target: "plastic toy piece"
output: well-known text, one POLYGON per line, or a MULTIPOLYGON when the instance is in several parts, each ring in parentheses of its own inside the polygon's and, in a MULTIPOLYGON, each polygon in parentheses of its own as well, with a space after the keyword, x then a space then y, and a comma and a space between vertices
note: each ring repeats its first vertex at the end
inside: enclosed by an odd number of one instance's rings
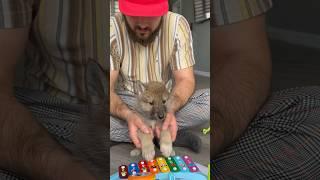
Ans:
POLYGON ((147 162, 150 172, 155 174, 159 173, 158 165, 157 164, 156 160, 150 160, 149 162, 148 160, 148 164, 147 162))
POLYGON ((205 135, 209 133, 210 131, 210 127, 202 129, 202 133, 205 135))
MULTIPOLYGON (((183 172, 179 171, 181 172, 174 172, 153 174, 154 176, 151 175, 151 176, 146 175, 146 173, 141 173, 144 174, 143 176, 139 176, 140 173, 139 173, 135 176, 130 176, 129 175, 128 180, 170 180, 171 177, 171 179, 180 180, 207 180, 207 177, 203 174, 199 172, 197 173, 187 172, 183 172)), ((118 178, 118 173, 116 173, 111 176, 110 175, 110 180, 122 180, 118 178)))
POLYGON ((164 158, 163 157, 159 157, 157 158, 156 158, 159 168, 162 173, 170 172, 170 169, 167 164, 164 158))
POLYGON ((187 166, 191 172, 197 172, 200 170, 198 168, 189 156, 186 155, 182 157, 187 166))
POLYGON ((146 173, 137 173, 137 174, 133 176, 129 176, 128 179, 129 180, 155 180, 155 174, 148 172, 146 173))
POLYGON ((136 163, 130 163, 128 167, 128 172, 130 176, 135 175, 140 172, 138 166, 138 164, 136 163))
POLYGON ((211 172, 210 166, 210 162, 208 165, 208 180, 210 180, 210 170, 211 172))
POLYGON ((141 160, 141 162, 140 160, 138 164, 140 171, 141 172, 143 173, 150 172, 147 162, 145 160, 141 160))
POLYGON ((131 163, 128 165, 123 165, 119 166, 118 171, 111 176, 110 175, 110 180, 126 180, 124 179, 133 180, 192 180, 208 180, 210 177, 210 164, 208 164, 208 174, 203 174, 197 166, 188 155, 183 156, 171 156, 166 158, 164 157, 158 157, 155 159, 150 161, 142 160, 137 163, 131 163), (176 171, 175 167, 181 171, 176 171))
POLYGON ((165 159, 169 167, 172 172, 179 172, 180 170, 176 163, 172 157, 169 157, 165 158, 165 159))
POLYGON ((128 167, 126 165, 122 165, 118 167, 118 172, 120 180, 121 179, 127 179, 128 177, 128 167))
POLYGON ((175 161, 181 172, 189 172, 189 169, 183 160, 180 156, 174 156, 173 158, 175 161))
POLYGON ((201 173, 184 172, 178 172, 172 173, 174 172, 170 172, 168 173, 159 173, 156 177, 157 180, 207 180, 207 177, 201 173))

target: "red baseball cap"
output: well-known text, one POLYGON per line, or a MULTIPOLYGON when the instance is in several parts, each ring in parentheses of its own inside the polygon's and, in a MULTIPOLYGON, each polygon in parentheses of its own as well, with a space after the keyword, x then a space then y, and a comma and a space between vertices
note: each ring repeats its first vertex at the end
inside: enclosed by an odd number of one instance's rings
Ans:
POLYGON ((119 0, 119 6, 120 12, 126 15, 131 16, 162 16, 168 12, 168 0, 119 0))

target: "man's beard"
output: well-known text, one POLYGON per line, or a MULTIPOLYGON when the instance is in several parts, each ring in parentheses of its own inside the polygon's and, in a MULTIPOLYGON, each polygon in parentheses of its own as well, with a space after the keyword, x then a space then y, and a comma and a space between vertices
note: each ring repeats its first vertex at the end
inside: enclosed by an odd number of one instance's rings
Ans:
POLYGON ((136 34, 130 27, 125 17, 124 15, 124 17, 125 23, 127 31, 128 31, 129 37, 131 39, 135 42, 139 43, 145 46, 149 44, 154 41, 157 36, 158 35, 161 28, 162 22, 162 17, 159 24, 157 28, 152 32, 151 33, 147 39, 142 39, 136 35, 136 34))

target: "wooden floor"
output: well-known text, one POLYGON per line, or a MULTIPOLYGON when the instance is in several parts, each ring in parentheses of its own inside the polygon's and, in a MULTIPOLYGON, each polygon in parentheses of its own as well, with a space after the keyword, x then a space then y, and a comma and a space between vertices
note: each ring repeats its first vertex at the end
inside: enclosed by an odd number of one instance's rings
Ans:
MULTIPOLYGON (((123 164, 128 164, 132 162, 137 162, 143 158, 139 157, 130 157, 130 151, 135 147, 131 144, 124 143, 114 146, 110 149, 110 173, 111 175, 117 172, 118 166, 122 165, 123 164)), ((201 150, 199 154, 194 153, 188 149, 186 148, 176 147, 174 148, 176 153, 176 155, 189 155, 194 161, 206 166, 209 164, 210 158, 210 140, 209 135, 204 135, 201 133, 201 129, 209 126, 209 122, 208 124, 203 125, 203 127, 195 127, 192 131, 198 134, 202 140, 203 145, 201 150)), ((196 77, 197 87, 197 89, 202 88, 208 88, 210 87, 209 82, 209 78, 201 77, 196 77)), ((159 151, 159 149, 156 153, 157 155, 161 155, 159 151)))

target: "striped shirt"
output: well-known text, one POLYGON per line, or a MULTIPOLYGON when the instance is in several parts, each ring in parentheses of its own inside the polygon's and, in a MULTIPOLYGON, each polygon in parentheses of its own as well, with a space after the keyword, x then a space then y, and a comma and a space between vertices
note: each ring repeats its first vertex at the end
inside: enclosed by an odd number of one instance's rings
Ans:
POLYGON ((0 0, 0 28, 10 28, 31 27, 31 30, 28 44, 26 48, 24 71, 24 87, 43 91, 69 102, 82 102, 86 100, 85 76, 85 71, 86 63, 90 60, 97 61, 106 71, 109 64, 106 57, 108 13, 106 13, 107 6, 107 2, 103 0, 0 0))
POLYGON ((213 18, 212 18, 214 26, 218 26, 230 24, 234 23, 251 18, 252 17, 260 15, 268 11, 272 6, 272 0, 213 0, 213 18))
POLYGON ((151 81, 161 81, 167 84, 169 91, 172 89, 172 72, 178 70, 193 66, 195 63, 193 50, 191 30, 187 21, 183 16, 169 11, 167 14, 163 16, 162 23, 158 34, 154 40, 149 44, 145 46, 131 39, 129 36, 123 15, 121 13, 117 13, 110 19, 110 46, 111 50, 110 59, 110 70, 119 70, 119 74, 118 86, 123 90, 127 90, 133 93, 136 93, 135 82, 138 80, 144 83, 151 81))

